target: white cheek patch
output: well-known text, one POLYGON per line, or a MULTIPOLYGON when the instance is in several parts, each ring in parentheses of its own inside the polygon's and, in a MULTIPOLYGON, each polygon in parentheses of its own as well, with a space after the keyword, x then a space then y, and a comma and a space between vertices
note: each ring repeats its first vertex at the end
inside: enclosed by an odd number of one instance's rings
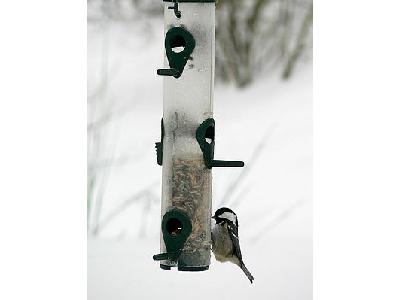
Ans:
POLYGON ((225 219, 226 219, 234 223, 235 225, 236 223, 237 218, 236 217, 233 213, 229 212, 225 212, 218 217, 225 219))

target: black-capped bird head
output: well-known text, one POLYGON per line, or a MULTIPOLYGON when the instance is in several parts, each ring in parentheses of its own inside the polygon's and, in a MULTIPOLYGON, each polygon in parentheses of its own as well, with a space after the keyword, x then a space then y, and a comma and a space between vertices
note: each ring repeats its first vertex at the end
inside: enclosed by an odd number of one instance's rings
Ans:
POLYGON ((230 209, 226 207, 222 207, 217 210, 212 218, 214 218, 216 222, 216 224, 218 224, 229 221, 230 222, 231 222, 238 227, 238 220, 236 214, 230 209))

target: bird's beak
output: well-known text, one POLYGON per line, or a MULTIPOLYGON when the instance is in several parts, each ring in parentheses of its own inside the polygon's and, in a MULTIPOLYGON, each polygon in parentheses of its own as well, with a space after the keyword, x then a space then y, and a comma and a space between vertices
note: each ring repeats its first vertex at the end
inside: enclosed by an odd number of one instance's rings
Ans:
POLYGON ((210 218, 215 219, 215 215, 210 218))

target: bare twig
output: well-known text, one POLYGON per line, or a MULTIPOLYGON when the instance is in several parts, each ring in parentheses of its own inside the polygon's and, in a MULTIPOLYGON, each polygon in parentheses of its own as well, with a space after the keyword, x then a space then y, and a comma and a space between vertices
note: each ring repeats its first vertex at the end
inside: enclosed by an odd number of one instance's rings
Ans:
POLYGON ((244 203, 243 199, 245 199, 250 189, 251 185, 246 185, 238 194, 233 200, 232 202, 228 203, 227 202, 227 207, 228 206, 234 209, 238 207, 240 203, 244 203))
POLYGON ((263 226, 255 233, 251 239, 253 242, 257 242, 266 236, 265 233, 269 232, 270 231, 279 225, 285 220, 289 218, 295 211, 297 209, 307 202, 304 198, 302 198, 298 200, 289 205, 286 209, 282 210, 279 214, 264 226, 263 226))
MULTIPOLYGON (((94 229, 97 226, 102 206, 102 196, 99 192, 95 197, 96 191, 101 190, 105 183, 103 174, 93 168, 89 160, 96 160, 100 155, 103 148, 104 138, 104 131, 94 129, 88 137, 88 186, 87 204, 88 214, 87 218, 88 226, 88 230, 90 230, 92 217, 94 220, 94 229)), ((104 112, 104 104, 107 100, 108 80, 108 51, 109 43, 108 39, 107 20, 103 15, 102 30, 103 30, 102 41, 102 52, 101 75, 100 86, 103 87, 99 89, 100 93, 97 101, 93 102, 88 110, 89 113, 88 120, 93 120, 97 114, 99 109, 104 112)), ((105 13, 105 0, 102 1, 103 7, 103 13, 105 13)))
POLYGON ((246 176, 251 172, 253 166, 260 156, 268 140, 277 126, 274 123, 273 125, 269 127, 265 134, 262 137, 260 141, 255 148, 249 160, 247 161, 245 166, 240 173, 238 177, 229 184, 224 195, 221 199, 220 205, 223 206, 230 201, 231 197, 243 181, 246 176))
POLYGON ((144 198, 150 199, 149 198, 151 194, 151 189, 159 183, 155 182, 131 196, 120 204, 119 206, 107 215, 99 224, 97 230, 100 231, 114 219, 128 208, 128 207, 144 198))
POLYGON ((146 235, 150 216, 150 212, 152 208, 155 199, 159 199, 150 191, 149 192, 144 199, 143 204, 143 208, 141 216, 141 223, 138 234, 140 238, 144 238, 146 235))
POLYGON ((309 33, 313 19, 313 3, 311 2, 307 13, 304 19, 297 38, 296 45, 293 51, 290 55, 288 59, 282 75, 283 78, 285 79, 289 78, 293 70, 295 64, 303 52, 305 48, 306 44, 306 39, 309 33))

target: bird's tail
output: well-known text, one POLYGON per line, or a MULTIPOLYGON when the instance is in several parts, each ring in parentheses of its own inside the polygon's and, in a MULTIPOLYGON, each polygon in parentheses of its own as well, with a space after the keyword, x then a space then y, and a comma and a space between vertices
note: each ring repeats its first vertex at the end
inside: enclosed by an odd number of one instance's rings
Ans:
POLYGON ((240 267, 243 271, 247 277, 250 281, 252 284, 254 279, 254 278, 243 262, 244 261, 241 261, 239 267, 240 265, 240 267))

